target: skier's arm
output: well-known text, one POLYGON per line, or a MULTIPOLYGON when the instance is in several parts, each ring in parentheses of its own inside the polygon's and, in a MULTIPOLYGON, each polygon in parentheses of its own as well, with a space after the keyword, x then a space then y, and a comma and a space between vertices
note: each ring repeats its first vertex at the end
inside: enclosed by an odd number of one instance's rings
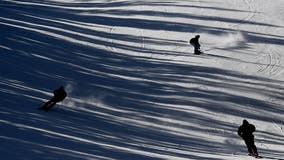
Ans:
POLYGON ((243 136, 242 127, 239 127, 238 130, 238 134, 241 138, 243 136))
POLYGON ((199 50, 200 48, 200 44, 197 40, 197 46, 199 50))
POLYGON ((256 129, 254 125, 251 124, 251 131, 252 133, 255 132, 256 129))

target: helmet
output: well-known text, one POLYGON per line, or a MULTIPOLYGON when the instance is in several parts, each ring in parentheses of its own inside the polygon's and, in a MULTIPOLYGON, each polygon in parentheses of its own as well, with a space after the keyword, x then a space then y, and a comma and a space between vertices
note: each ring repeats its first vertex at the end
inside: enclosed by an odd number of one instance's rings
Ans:
POLYGON ((245 118, 243 121, 244 126, 245 125, 249 124, 249 123, 245 118))
POLYGON ((200 38, 200 35, 196 35, 195 38, 200 38))

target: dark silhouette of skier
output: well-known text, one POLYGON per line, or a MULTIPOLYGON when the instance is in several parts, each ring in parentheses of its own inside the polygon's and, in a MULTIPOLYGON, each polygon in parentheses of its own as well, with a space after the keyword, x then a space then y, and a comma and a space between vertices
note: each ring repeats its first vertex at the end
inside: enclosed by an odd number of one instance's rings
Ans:
POLYGON ((253 156, 257 158, 259 157, 256 146, 254 143, 254 137, 253 132, 255 132, 255 127, 254 125, 249 123, 248 121, 244 119, 243 122, 243 123, 238 129, 238 134, 244 141, 247 147, 248 151, 249 154, 247 155, 253 156))
POLYGON ((53 91, 54 96, 47 102, 41 107, 39 109, 47 111, 51 109, 55 104, 62 101, 66 98, 67 94, 66 91, 65 91, 63 86, 61 86, 61 87, 53 91))
POLYGON ((200 55, 201 53, 200 49, 200 45, 199 41, 200 35, 196 35, 194 38, 190 39, 190 43, 194 48, 194 54, 200 55))

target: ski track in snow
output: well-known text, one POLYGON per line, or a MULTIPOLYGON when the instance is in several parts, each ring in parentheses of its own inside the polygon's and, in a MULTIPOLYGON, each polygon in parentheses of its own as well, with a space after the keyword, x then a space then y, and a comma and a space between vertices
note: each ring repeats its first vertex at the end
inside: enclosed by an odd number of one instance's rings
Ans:
POLYGON ((267 74, 271 76, 276 76, 282 73, 283 68, 281 62, 281 57, 279 51, 276 49, 271 47, 268 47, 264 48, 263 54, 258 57, 260 59, 259 62, 260 63, 258 72, 262 73, 263 74, 267 74))
POLYGON ((257 12, 258 12, 256 7, 255 4, 254 0, 242 0, 242 1, 248 8, 248 12, 250 12, 246 15, 248 16, 246 16, 240 20, 241 22, 236 24, 230 25, 229 24, 229 28, 238 28, 241 24, 242 26, 243 22, 252 20, 257 14, 257 12))

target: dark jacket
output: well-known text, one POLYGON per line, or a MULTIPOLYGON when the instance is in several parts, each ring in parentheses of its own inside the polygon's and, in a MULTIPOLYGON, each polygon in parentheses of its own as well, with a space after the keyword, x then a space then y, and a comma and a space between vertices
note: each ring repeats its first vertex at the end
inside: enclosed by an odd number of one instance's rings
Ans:
POLYGON ((53 91, 54 96, 53 99, 55 102, 59 102, 64 100, 66 98, 67 94, 64 89, 65 88, 61 87, 53 91))
POLYGON ((199 37, 201 36, 196 36, 190 40, 190 44, 199 49, 200 49, 199 37))
POLYGON ((251 138, 255 137, 253 136, 253 132, 255 132, 255 126, 253 124, 249 124, 248 121, 244 120, 242 125, 238 128, 238 135, 244 139, 251 138))

